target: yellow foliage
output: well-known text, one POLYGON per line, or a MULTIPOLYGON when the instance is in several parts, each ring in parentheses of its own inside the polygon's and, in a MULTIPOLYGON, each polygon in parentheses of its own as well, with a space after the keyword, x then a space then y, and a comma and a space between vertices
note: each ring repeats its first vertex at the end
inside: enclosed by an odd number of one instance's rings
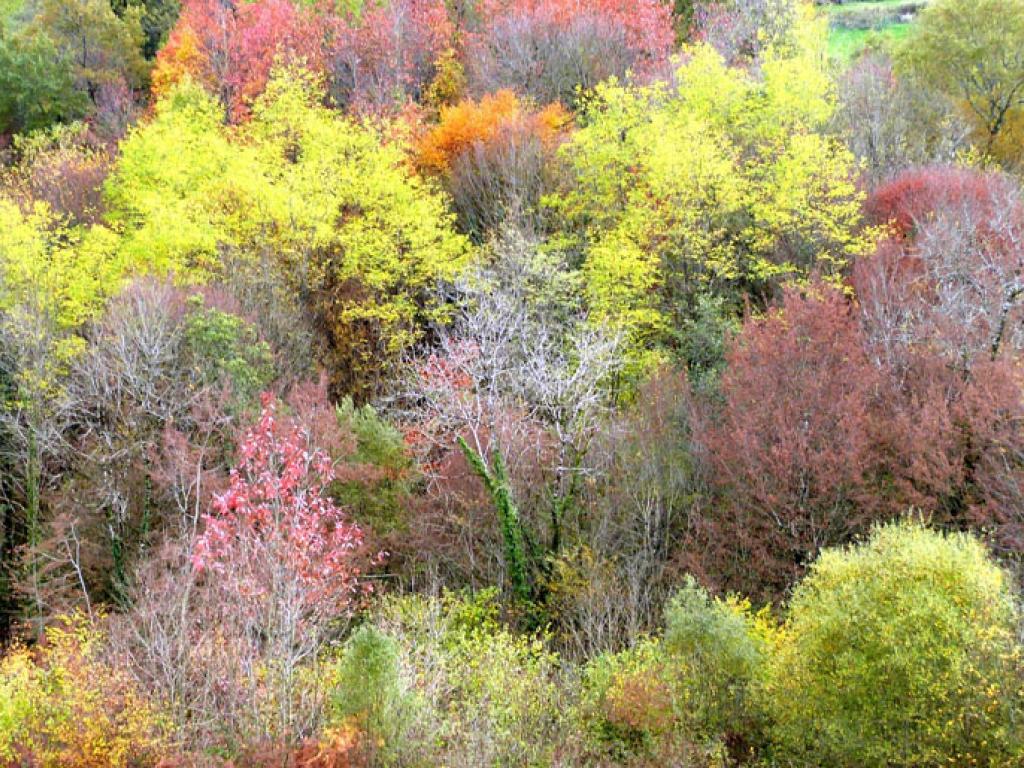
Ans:
POLYGON ((564 191, 548 200, 563 225, 558 245, 581 255, 593 320, 620 328, 629 339, 634 363, 641 369, 657 358, 651 354, 677 317, 702 294, 765 296, 781 282, 804 281, 812 273, 837 282, 851 258, 870 249, 876 234, 861 226, 861 195, 854 185, 855 163, 848 150, 829 134, 827 125, 834 108, 831 80, 825 67, 820 23, 808 17, 798 25, 794 45, 766 53, 759 76, 729 65, 709 46, 690 49, 672 85, 624 86, 612 80, 597 87, 581 118, 582 126, 562 149, 573 174, 564 191))
POLYGON ((102 634, 82 615, 67 617, 62 625, 48 630, 44 643, 37 649, 15 648, 0 661, 0 759, 18 764, 29 764, 43 768, 115 768, 137 764, 142 758, 153 758, 163 743, 161 721, 156 711, 124 671, 111 666, 100 657, 102 634))

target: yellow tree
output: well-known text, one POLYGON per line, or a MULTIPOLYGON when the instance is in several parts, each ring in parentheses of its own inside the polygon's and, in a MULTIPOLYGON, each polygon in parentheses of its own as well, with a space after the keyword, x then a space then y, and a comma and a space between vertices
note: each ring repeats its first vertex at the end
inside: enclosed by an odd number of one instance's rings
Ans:
POLYGON ((561 228, 559 244, 579 254, 594 318, 623 328, 633 341, 634 359, 642 369, 693 313, 699 296, 710 293, 738 301, 743 292, 765 302, 782 283, 803 280, 815 273, 836 281, 850 258, 870 246, 870 233, 860 232, 860 196, 853 183, 854 161, 849 152, 825 132, 833 109, 832 84, 824 68, 823 27, 808 15, 794 31, 796 43, 779 52, 767 51, 759 73, 729 66, 707 45, 689 49, 671 84, 637 87, 610 82, 598 87, 581 118, 582 127, 563 149, 571 184, 551 201, 561 228))
POLYGON ((323 86, 312 74, 290 68, 276 70, 264 93, 253 105, 251 121, 233 130, 222 125, 216 102, 195 84, 183 83, 157 104, 155 120, 137 129, 122 145, 122 157, 107 189, 114 220, 125 232, 123 249, 134 260, 147 259, 151 265, 191 279, 216 277, 224 250, 252 258, 269 254, 286 273, 326 334, 336 384, 360 396, 373 389, 391 361, 418 339, 424 324, 444 313, 437 285, 456 278, 471 258, 467 240, 455 233, 446 198, 411 172, 403 145, 386 141, 379 131, 323 107, 323 86))
MULTIPOLYGON (((101 226, 88 229, 67 227, 45 204, 38 204, 26 213, 13 202, 0 197, 0 350, 4 364, 0 376, 3 392, 0 414, 11 454, 5 458, 21 470, 19 478, 9 477, 7 490, 22 508, 22 523, 29 548, 38 543, 40 532, 40 497, 43 478, 42 467, 45 457, 59 450, 61 443, 62 381, 68 365, 85 343, 77 331, 102 308, 104 299, 118 288, 123 274, 123 262, 115 255, 115 235, 101 226)), ((37 618, 41 618, 38 564, 29 558, 27 575, 37 618)), ((12 520, 7 519, 0 534, 9 537, 12 520)))

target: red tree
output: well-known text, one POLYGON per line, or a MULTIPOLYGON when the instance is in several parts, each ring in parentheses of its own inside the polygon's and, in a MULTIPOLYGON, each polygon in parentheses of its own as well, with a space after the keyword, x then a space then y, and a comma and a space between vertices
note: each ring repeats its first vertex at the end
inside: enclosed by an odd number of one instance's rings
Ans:
POLYGON ((898 237, 912 237, 916 229, 939 211, 968 207, 985 216, 991 213, 994 200, 1004 192, 1005 178, 997 174, 982 172, 972 168, 949 166, 933 166, 905 171, 872 192, 865 204, 865 211, 875 224, 892 224, 898 237))
POLYGON ((436 62, 443 52, 454 45, 455 29, 450 19, 444 0, 391 0, 387 3, 365 7, 359 16, 335 20, 335 36, 331 50, 331 74, 333 95, 337 102, 362 111, 379 112, 403 106, 408 99, 418 99, 435 74, 436 62))
POLYGON ((865 318, 872 337, 895 362, 910 347, 928 345, 965 369, 984 356, 991 359, 1024 346, 1019 329, 1024 295, 1024 206, 1017 183, 1005 175, 958 168, 933 168, 908 171, 877 190, 868 201, 868 213, 878 222, 892 222, 895 237, 882 243, 875 255, 858 263, 853 280, 865 309, 865 318))
POLYGON ((569 106, 577 97, 577 88, 588 89, 611 76, 623 76, 629 71, 644 75, 656 71, 667 59, 673 49, 674 37, 670 5, 659 0, 485 0, 480 8, 481 23, 467 41, 466 66, 472 90, 479 96, 504 88, 510 88, 544 103, 558 100, 569 106))
POLYGON ((153 79, 154 92, 159 96, 185 76, 193 77, 219 96, 233 120, 241 120, 247 117, 252 100, 262 92, 276 60, 302 64, 318 72, 325 72, 325 53, 329 30, 333 22, 323 9, 300 6, 288 0, 257 0, 237 3, 232 0, 186 0, 176 25, 169 35, 168 42, 158 54, 153 79))
POLYGON ((351 611, 358 598, 370 588, 360 582, 360 558, 363 548, 363 531, 324 494, 325 487, 336 478, 334 466, 327 454, 311 445, 307 429, 277 418, 275 403, 266 395, 260 420, 239 445, 240 465, 232 471, 228 491, 216 497, 193 551, 194 568, 212 573, 220 584, 238 600, 251 603, 252 616, 266 626, 282 619, 279 601, 286 601, 288 626, 277 627, 294 639, 297 631, 318 631, 325 622, 351 611))
POLYGON ((722 409, 714 418, 704 418, 703 436, 716 499, 701 525, 704 534, 701 548, 712 561, 702 570, 719 575, 722 585, 775 596, 785 589, 820 548, 849 540, 896 503, 877 493, 885 462, 879 447, 883 377, 865 352, 861 331, 850 303, 837 291, 822 287, 807 296, 788 291, 782 308, 748 321, 728 352, 728 367, 721 380, 722 409))

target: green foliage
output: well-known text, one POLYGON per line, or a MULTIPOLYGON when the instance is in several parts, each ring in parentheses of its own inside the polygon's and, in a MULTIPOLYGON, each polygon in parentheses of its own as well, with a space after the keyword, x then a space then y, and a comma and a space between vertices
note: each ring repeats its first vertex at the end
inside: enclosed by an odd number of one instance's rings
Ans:
POLYGON ((735 300, 742 289, 764 298, 782 281, 802 280, 815 271, 835 281, 851 258, 867 250, 872 238, 859 232, 861 197, 853 185, 853 158, 825 129, 835 107, 822 53, 824 34, 819 26, 806 22, 796 36, 798 43, 784 54, 766 53, 759 78, 742 69, 729 67, 713 49, 697 46, 676 73, 674 86, 625 87, 613 81, 599 86, 581 118, 582 127, 563 148, 571 172, 571 186, 550 201, 561 220, 563 244, 581 254, 593 319, 620 327, 628 334, 640 367, 650 363, 650 351, 666 342, 671 330, 692 314, 697 296, 709 293, 735 300))
POLYGON ((401 433, 369 405, 355 406, 351 398, 346 396, 337 407, 337 418, 342 430, 355 436, 355 449, 352 455, 345 457, 346 461, 370 468, 370 482, 341 482, 335 494, 343 505, 351 509, 356 520, 367 523, 376 533, 386 536, 395 532, 408 533, 408 522, 405 510, 414 480, 414 464, 401 433))
POLYGON ((267 343, 258 340, 254 329, 240 317, 204 306, 202 297, 198 295, 190 299, 190 310, 185 320, 184 329, 185 347, 194 376, 204 385, 230 383, 232 391, 239 403, 251 402, 259 392, 268 386, 274 375, 271 352, 267 343))
POLYGON ((727 736, 748 739, 759 729, 758 716, 752 694, 765 662, 772 633, 770 618, 765 612, 753 614, 749 602, 737 598, 711 599, 690 575, 667 606, 664 644, 667 654, 681 667, 687 718, 693 731, 705 740, 727 736))
POLYGON ((413 698, 401 689, 399 677, 399 646, 396 640, 371 625, 363 625, 349 638, 334 669, 330 699, 331 715, 340 721, 352 721, 364 732, 383 741, 385 745, 397 745, 405 736, 404 732, 414 712, 408 708, 415 705, 413 698))
POLYGON ((712 599, 689 575, 666 607, 664 636, 660 639, 642 639, 632 648, 595 657, 585 668, 580 707, 583 722, 594 739, 613 759, 660 755, 671 745, 686 744, 709 759, 724 755, 726 744, 748 756, 761 743, 763 724, 755 697, 775 631, 768 612, 753 613, 748 602, 736 598, 712 599))
POLYGON ((480 453, 472 449, 460 435, 457 443, 471 467, 484 484, 493 502, 498 519, 504 548, 505 563, 515 596, 524 603, 531 598, 530 578, 524 530, 518 509, 512 497, 512 491, 504 459, 499 448, 495 448, 490 465, 480 453))
POLYGON ((85 95, 76 91, 68 62, 59 55, 52 41, 45 35, 36 33, 4 34, 2 20, 0 20, 0 134, 30 131, 46 127, 57 122, 75 119, 85 113, 87 102, 85 95))
POLYGON ((63 61, 70 64, 77 88, 95 99, 100 86, 122 84, 132 88, 139 88, 145 85, 148 74, 148 67, 142 56, 143 34, 141 20, 142 10, 132 4, 120 17, 115 14, 108 0, 41 0, 38 11, 30 27, 50 38, 63 61))
POLYGON ((731 335, 739 330, 740 324, 736 318, 736 310, 728 304, 724 297, 706 294, 697 296, 692 316, 683 319, 677 332, 678 340, 675 345, 686 366, 689 380, 699 391, 713 388, 725 364, 727 343, 731 335))
POLYGON ((661 642, 655 639, 641 639, 634 647, 615 653, 602 654, 591 661, 584 670, 579 706, 580 721, 599 750, 615 761, 626 761, 633 757, 651 756, 656 753, 660 743, 670 736, 676 728, 679 714, 676 709, 675 691, 678 681, 673 679, 661 642))
POLYGON ((502 766, 547 766, 564 740, 564 702, 556 655, 547 650, 544 639, 513 634, 499 625, 494 590, 471 597, 447 593, 437 598, 414 596, 384 599, 372 628, 360 629, 346 645, 339 667, 335 716, 354 717, 366 730, 379 765, 425 766, 446 765, 502 766), (388 702, 355 689, 376 680, 392 691, 388 702))
POLYGON ((1021 700, 1020 649, 1014 638, 1019 620, 1009 578, 974 537, 961 534, 940 534, 909 521, 877 529, 868 541, 856 547, 824 551, 794 594, 778 651, 769 667, 766 693, 781 758, 803 764, 855 767, 965 765, 1018 766, 1023 756, 1019 724, 1021 700))

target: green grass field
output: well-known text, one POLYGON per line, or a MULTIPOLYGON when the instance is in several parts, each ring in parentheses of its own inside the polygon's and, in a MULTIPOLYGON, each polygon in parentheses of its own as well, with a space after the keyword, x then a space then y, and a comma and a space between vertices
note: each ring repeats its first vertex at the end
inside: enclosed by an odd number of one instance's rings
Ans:
POLYGON ((897 23, 877 30, 834 28, 830 30, 829 41, 829 52, 832 58, 845 62, 850 61, 867 46, 878 44, 885 46, 890 46, 904 39, 909 33, 913 25, 909 23, 897 23))
POLYGON ((848 2, 841 5, 830 5, 826 7, 830 22, 829 52, 832 58, 845 63, 851 60, 866 47, 873 46, 890 47, 902 40, 909 34, 913 24, 895 20, 897 9, 908 5, 908 0, 866 0, 859 2, 848 2), (885 17, 885 11, 893 11, 893 21, 875 28, 867 27, 864 23, 864 17, 869 15, 885 17))

